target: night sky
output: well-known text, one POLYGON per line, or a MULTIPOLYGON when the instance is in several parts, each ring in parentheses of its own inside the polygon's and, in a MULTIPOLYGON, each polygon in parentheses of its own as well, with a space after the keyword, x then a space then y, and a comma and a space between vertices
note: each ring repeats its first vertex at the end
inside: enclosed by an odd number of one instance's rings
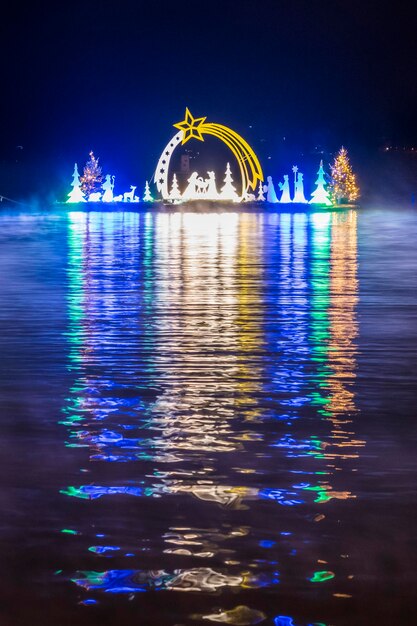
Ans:
POLYGON ((29 7, 18 1, 9 4, 1 19, 2 75, 2 129, 0 144, 4 176, 16 161, 26 164, 26 177, 56 185, 70 178, 74 161, 83 164, 92 148, 109 171, 122 172, 124 177, 150 178, 160 152, 173 131, 172 124, 182 119, 186 105, 197 116, 207 116, 211 121, 230 125, 253 145, 261 159, 279 159, 284 151, 309 151, 318 145, 330 151, 345 143, 352 151, 374 150, 387 143, 417 144, 417 34, 416 9, 404 10, 398 2, 323 0, 229 0, 205 2, 174 1, 146 2, 140 1, 76 0, 72 2, 38 2, 29 7))

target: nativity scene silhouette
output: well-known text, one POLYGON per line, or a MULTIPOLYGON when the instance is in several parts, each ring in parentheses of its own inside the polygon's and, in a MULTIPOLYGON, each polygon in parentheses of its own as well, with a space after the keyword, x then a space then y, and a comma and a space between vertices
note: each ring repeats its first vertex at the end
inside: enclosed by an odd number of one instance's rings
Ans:
MULTIPOLYGON (((215 171, 207 171, 208 178, 203 179, 197 172, 193 172, 187 182, 187 186, 182 194, 178 190, 177 182, 173 180, 173 191, 175 191, 175 200, 188 201, 204 199, 213 201, 220 200, 226 200, 236 202, 241 200, 233 184, 233 180, 230 165, 231 164, 227 163, 224 181, 224 184, 219 193, 217 189, 215 171)), ((172 191, 169 197, 172 198, 172 191)))
MULTIPOLYGON (((249 189, 244 189, 241 195, 237 191, 233 178, 230 163, 227 163, 222 186, 219 191, 216 182, 216 175, 214 171, 207 171, 207 177, 203 178, 197 171, 192 172, 186 182, 186 186, 183 192, 180 191, 176 173, 173 174, 171 188, 168 201, 174 204, 199 200, 212 201, 224 201, 236 203, 254 203, 265 202, 269 204, 281 203, 310 204, 318 204, 331 205, 330 194, 326 188, 327 184, 323 167, 323 161, 321 161, 315 190, 310 201, 305 198, 303 175, 295 164, 292 168, 294 176, 293 189, 294 193, 292 198, 289 178, 289 174, 283 175, 283 182, 278 183, 280 198, 278 197, 272 177, 268 176, 266 182, 260 181, 257 193, 250 193, 249 189)), ((107 174, 101 186, 101 191, 93 191, 86 198, 82 190, 77 165, 75 163, 72 184, 73 189, 68 195, 68 203, 87 202, 120 202, 127 203, 154 202, 150 187, 149 181, 146 181, 145 190, 142 199, 136 193, 137 186, 130 185, 130 191, 114 196, 115 175, 107 174)))

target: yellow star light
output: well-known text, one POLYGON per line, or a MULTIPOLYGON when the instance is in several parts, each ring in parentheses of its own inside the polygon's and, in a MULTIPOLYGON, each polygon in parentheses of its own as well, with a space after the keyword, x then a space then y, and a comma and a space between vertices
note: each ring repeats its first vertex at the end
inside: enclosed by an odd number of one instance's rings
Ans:
POLYGON ((182 141, 182 145, 186 143, 189 139, 194 138, 199 140, 204 141, 204 139, 200 128, 204 123, 207 117, 195 118, 193 117, 188 108, 186 108, 185 119, 181 122, 174 124, 174 127, 185 132, 182 141))

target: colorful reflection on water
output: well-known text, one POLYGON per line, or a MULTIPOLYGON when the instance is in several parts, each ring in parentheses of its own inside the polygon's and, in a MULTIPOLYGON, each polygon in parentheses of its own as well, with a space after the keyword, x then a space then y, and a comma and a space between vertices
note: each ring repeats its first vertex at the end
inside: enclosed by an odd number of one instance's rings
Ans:
MULTIPOLYGON (((339 514, 336 501, 356 498, 351 479, 365 442, 354 433, 359 418, 353 386, 356 374, 358 281, 357 272, 357 213, 353 211, 338 213, 286 214, 216 213, 96 213, 72 212, 68 214, 68 367, 75 377, 59 421, 67 433, 66 444, 78 457, 82 479, 63 486, 60 493, 84 504, 74 505, 74 517, 66 522, 83 536, 72 536, 74 571, 64 574, 98 601, 103 591, 115 594, 158 590, 212 592, 231 587, 243 590, 289 586, 300 589, 336 578, 332 571, 340 572, 337 590, 349 589, 349 574, 339 553, 329 561, 320 536, 320 524, 330 516, 332 527, 339 514)), ((275 624, 291 624, 292 617, 275 617, 275 624)))
POLYGON ((0 210, 0 351, 3 362, 0 375, 2 544, 0 624, 103 626, 138 624, 142 626, 184 626, 209 622, 274 626, 352 626, 413 623, 415 587, 416 447, 417 296, 416 211, 370 210, 281 214, 233 211, 221 213, 139 212, 8 211, 0 210))

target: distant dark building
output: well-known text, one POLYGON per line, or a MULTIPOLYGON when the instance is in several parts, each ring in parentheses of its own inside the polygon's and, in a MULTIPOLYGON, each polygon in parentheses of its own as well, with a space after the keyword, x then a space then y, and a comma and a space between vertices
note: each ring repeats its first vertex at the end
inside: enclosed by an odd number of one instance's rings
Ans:
POLYGON ((190 156, 187 154, 182 154, 181 157, 180 168, 180 172, 183 174, 189 174, 190 170, 190 156))

